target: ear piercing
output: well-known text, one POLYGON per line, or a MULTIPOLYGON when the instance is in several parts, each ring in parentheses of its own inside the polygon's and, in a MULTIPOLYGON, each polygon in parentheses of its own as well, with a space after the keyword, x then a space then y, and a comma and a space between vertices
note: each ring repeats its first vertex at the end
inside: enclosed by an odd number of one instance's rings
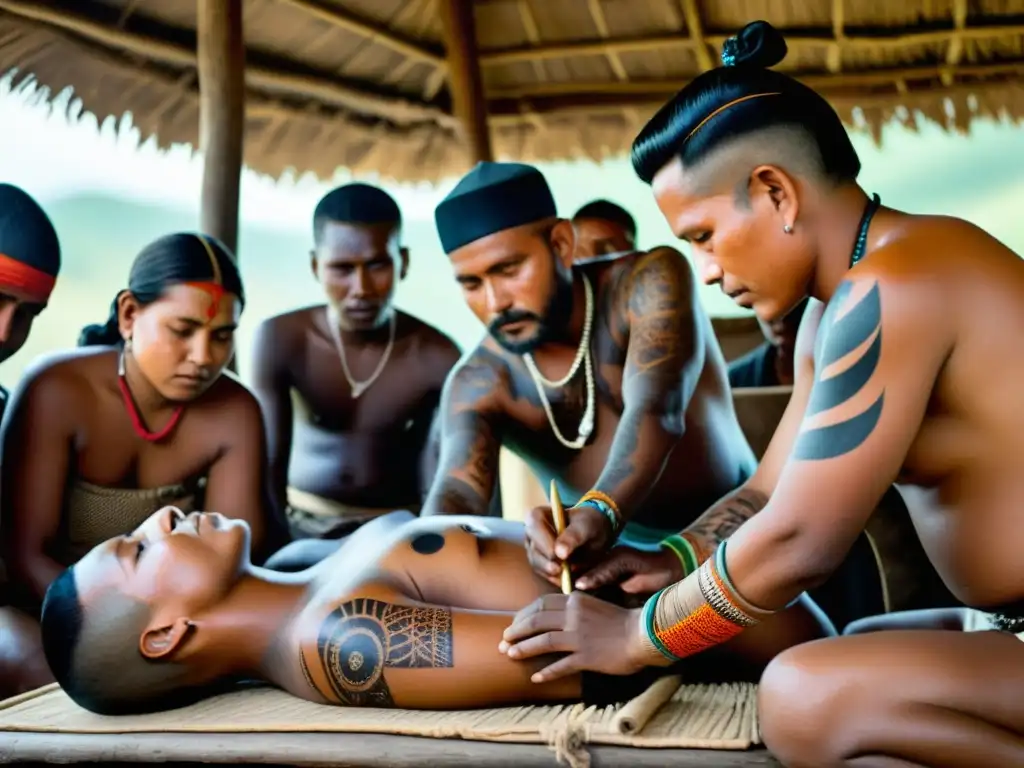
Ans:
POLYGON ((791 234, 793 231, 792 225, 787 224, 783 227, 783 231, 787 234, 791 234))

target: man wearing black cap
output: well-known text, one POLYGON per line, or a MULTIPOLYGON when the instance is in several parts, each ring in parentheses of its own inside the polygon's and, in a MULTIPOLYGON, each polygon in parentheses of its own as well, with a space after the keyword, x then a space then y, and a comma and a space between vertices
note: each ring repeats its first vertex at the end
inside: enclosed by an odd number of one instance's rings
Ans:
MULTIPOLYGON (((61 266, 61 257, 58 237, 47 215, 34 199, 18 187, 5 183, 0 185, 0 362, 5 361, 19 351, 27 340, 34 320, 47 306, 61 266)), ((7 406, 8 392, 0 386, 0 417, 7 406)))
POLYGON ((556 556, 550 508, 532 509, 526 521, 530 555, 536 568, 557 582, 562 558, 581 566, 614 542, 657 552, 665 538, 689 524, 706 506, 743 482, 757 465, 733 412, 724 360, 699 301, 692 272, 680 253, 667 247, 574 266, 574 234, 571 222, 558 218, 551 193, 540 171, 521 164, 479 163, 435 210, 437 230, 467 302, 490 333, 450 376, 442 408, 441 464, 422 514, 485 514, 497 473, 500 445, 508 446, 530 464, 545 488, 555 478, 570 521, 556 556))
POLYGON ((410 255, 401 242, 401 215, 396 203, 383 189, 355 182, 330 191, 318 204, 313 217, 314 248, 310 268, 325 293, 326 303, 272 317, 260 325, 255 339, 253 387, 261 401, 267 423, 273 493, 280 508, 285 508, 294 537, 334 538, 383 513, 397 509, 418 509, 433 473, 428 438, 444 380, 461 354, 454 342, 437 329, 392 307, 397 284, 407 273, 410 255))
POLYGON ((601 198, 585 204, 574 215, 572 219, 576 242, 575 251, 576 262, 597 258, 612 258, 635 250, 637 229, 633 215, 617 204, 601 198))

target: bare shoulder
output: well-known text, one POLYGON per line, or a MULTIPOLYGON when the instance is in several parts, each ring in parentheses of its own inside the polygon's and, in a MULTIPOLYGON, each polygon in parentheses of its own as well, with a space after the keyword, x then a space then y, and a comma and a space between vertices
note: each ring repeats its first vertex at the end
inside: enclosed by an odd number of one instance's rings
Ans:
POLYGON ((253 392, 232 373, 225 371, 196 403, 204 413, 204 418, 210 418, 214 423, 231 424, 233 430, 248 424, 262 425, 262 414, 259 403, 253 392))
POLYGON ((76 407, 87 405, 95 396, 97 389, 105 383, 111 383, 116 375, 118 352, 107 347, 85 347, 45 354, 36 359, 24 372, 12 396, 12 408, 18 408, 17 403, 27 397, 47 403, 61 404, 63 410, 71 410, 76 407))
MULTIPOLYGON (((1024 266, 1018 257, 976 225, 954 217, 906 215, 887 230, 873 250, 845 276, 844 283, 851 305, 857 303, 861 294, 877 290, 882 306, 882 318, 921 316, 940 325, 967 285, 978 280, 989 283, 996 274, 1005 275, 1005 268, 1015 271, 1024 279, 1024 266)), ((843 311, 837 305, 834 311, 843 311)))
POLYGON ((261 344, 279 344, 288 345, 301 341, 307 330, 314 324, 314 316, 325 311, 325 306, 321 304, 301 308, 267 318, 260 322, 256 330, 256 334, 261 344))
POLYGON ((964 279, 970 276, 986 277, 986 268, 1000 269, 1008 268, 1024 275, 1024 264, 1020 256, 984 229, 968 221, 950 216, 904 215, 883 237, 877 252, 860 264, 855 270, 874 271, 878 277, 885 276, 892 280, 909 278, 922 284, 929 283, 934 287, 944 287, 950 280, 962 287, 964 279))
POLYGON ((647 251, 637 252, 624 258, 621 267, 626 272, 619 281, 623 288, 629 295, 648 291, 653 286, 661 286, 676 293, 690 294, 695 286, 694 274, 689 262, 681 252, 669 246, 660 246, 647 251))
POLYGON ((433 367, 441 367, 445 369, 445 374, 457 363, 462 355, 461 349, 452 338, 439 329, 419 318, 407 313, 396 310, 400 326, 406 328, 405 332, 410 340, 410 350, 422 361, 433 367))

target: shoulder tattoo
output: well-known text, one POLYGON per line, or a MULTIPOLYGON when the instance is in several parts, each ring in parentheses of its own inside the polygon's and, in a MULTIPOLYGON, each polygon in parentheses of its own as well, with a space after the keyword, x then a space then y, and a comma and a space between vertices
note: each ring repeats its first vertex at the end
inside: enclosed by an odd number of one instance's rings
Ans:
POLYGON ((384 677, 384 668, 449 668, 453 666, 451 611, 441 608, 397 605, 374 599, 358 598, 338 606, 322 623, 317 642, 317 662, 329 687, 329 692, 315 685, 309 671, 304 651, 300 650, 300 664, 307 683, 328 700, 348 706, 379 707, 394 707, 394 702, 384 677))
MULTIPOLYGON (((837 317, 840 307, 846 304, 853 287, 852 283, 843 281, 823 314, 815 347, 815 379, 804 418, 829 410, 854 398, 868 383, 876 371, 880 359, 882 339, 880 290, 877 282, 841 317, 837 317), (825 375, 830 366, 869 343, 857 360, 840 373, 825 375)), ((796 458, 815 460, 834 458, 852 451, 865 441, 878 423, 884 400, 884 389, 872 404, 859 413, 833 425, 801 431, 793 453, 796 458)))

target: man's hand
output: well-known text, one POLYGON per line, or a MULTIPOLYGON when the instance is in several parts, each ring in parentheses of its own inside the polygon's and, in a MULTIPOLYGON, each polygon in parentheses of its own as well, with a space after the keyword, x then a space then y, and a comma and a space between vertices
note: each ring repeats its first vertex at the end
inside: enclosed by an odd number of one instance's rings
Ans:
POLYGON ((546 595, 520 611, 505 631, 498 650, 516 661, 554 653, 568 654, 534 674, 530 679, 535 683, 547 682, 583 671, 592 671, 615 675, 629 675, 649 666, 668 666, 669 660, 658 652, 647 639, 641 627, 641 609, 633 610, 624 609, 581 592, 574 592, 570 595, 546 595))
POLYGON ((609 520, 599 511, 588 505, 566 509, 567 525, 562 534, 556 538, 552 512, 550 506, 542 506, 532 509, 525 517, 525 532, 527 553, 532 566, 537 573, 556 586, 560 585, 561 562, 569 562, 574 571, 596 564, 612 543, 612 530, 609 520))
POLYGON ((664 550, 648 552, 621 545, 613 548, 604 559, 576 580, 575 587, 584 590, 593 590, 611 584, 618 584, 622 591, 632 594, 652 594, 681 580, 684 576, 681 562, 673 552, 664 550))

